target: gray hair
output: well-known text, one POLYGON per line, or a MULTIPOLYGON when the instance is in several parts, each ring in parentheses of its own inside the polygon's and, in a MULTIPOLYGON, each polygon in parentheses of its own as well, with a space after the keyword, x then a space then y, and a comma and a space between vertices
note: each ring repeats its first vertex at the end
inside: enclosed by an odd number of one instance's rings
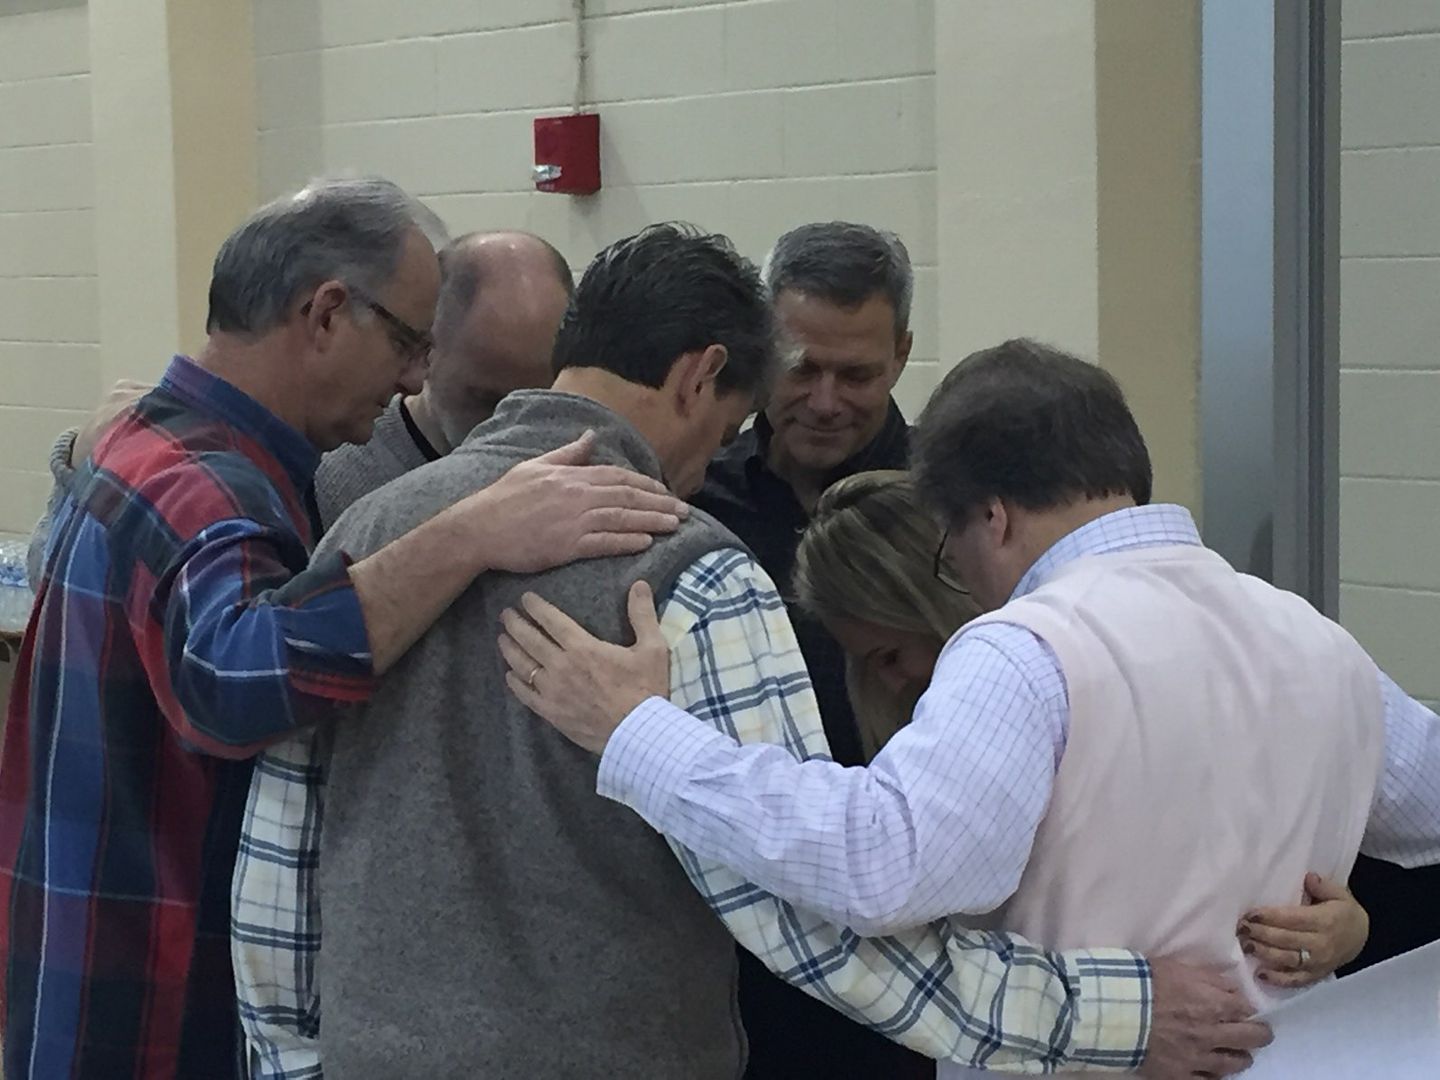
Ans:
POLYGON ((855 308, 876 294, 884 295, 894 310, 896 336, 903 335, 908 330, 914 285, 913 272, 907 248, 896 234, 861 224, 838 222, 804 224, 784 234, 775 244, 765 262, 763 274, 772 299, 791 288, 845 308, 855 308))
POLYGON ((388 180, 371 177, 317 179, 295 194, 280 198, 259 209, 224 241, 215 260, 209 295, 208 331, 262 335, 280 324, 294 298, 326 281, 338 280, 372 299, 397 271, 406 236, 417 227, 434 247, 444 247, 447 229, 435 213, 388 180))

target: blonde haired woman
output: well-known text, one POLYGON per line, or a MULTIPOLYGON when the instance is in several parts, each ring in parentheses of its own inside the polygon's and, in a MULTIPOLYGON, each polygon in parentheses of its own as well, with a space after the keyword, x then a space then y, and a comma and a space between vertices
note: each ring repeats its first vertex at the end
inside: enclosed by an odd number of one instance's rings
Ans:
MULTIPOLYGON (((849 689, 867 755, 871 758, 909 717, 929 683, 935 663, 949 638, 979 611, 967 593, 950 581, 938 556, 944 537, 934 521, 920 506, 905 471, 876 471, 853 475, 831 486, 821 497, 799 547, 793 584, 801 604, 824 624, 846 651, 849 689)), ((1368 915, 1344 886, 1310 874, 1305 881, 1306 904, 1298 907, 1261 909, 1246 916, 1237 929, 1246 950, 1260 962, 1259 978, 1281 987, 1302 987, 1326 977, 1358 955, 1368 935, 1368 915), (1295 970, 1301 952, 1310 962, 1304 970, 1295 970)))

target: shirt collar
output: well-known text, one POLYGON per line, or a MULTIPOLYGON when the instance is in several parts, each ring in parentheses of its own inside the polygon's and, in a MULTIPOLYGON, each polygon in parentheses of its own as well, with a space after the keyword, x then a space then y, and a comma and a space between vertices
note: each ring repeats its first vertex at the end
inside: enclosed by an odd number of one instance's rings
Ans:
POLYGON ((542 427, 550 430, 571 429, 577 436, 587 429, 594 433, 597 445, 618 452, 624 463, 633 470, 663 482, 665 478, 660 460, 651 443, 630 420, 606 405, 582 395, 549 389, 516 390, 504 396, 490 419, 473 430, 462 445, 462 449, 476 438, 477 433, 497 428, 519 430, 523 428, 542 427))
MULTIPOLYGON (((886 419, 876 437, 838 466, 825 478, 822 489, 839 480, 857 473, 875 469, 905 469, 908 463, 909 425, 892 397, 888 403, 886 419)), ((767 469, 768 453, 774 429, 762 411, 754 420, 755 446, 747 466, 752 469, 767 469)))
POLYGON ((172 360, 160 383, 161 388, 193 407, 217 416, 242 433, 254 439, 273 455, 294 481, 298 490, 305 491, 313 481, 321 454, 303 435, 243 391, 201 367, 188 357, 176 356, 172 360))
POLYGON ((428 462, 437 461, 443 456, 428 439, 415 420, 405 400, 404 395, 397 395, 398 411, 407 432, 412 441, 424 459, 428 462))
POLYGON ((1109 513, 1066 535, 1043 554, 1022 578, 1011 597, 1016 600, 1035 591, 1064 566, 1080 558, 1140 548, 1181 545, 1200 546, 1202 541, 1191 514, 1183 507, 1169 503, 1127 508, 1109 513))

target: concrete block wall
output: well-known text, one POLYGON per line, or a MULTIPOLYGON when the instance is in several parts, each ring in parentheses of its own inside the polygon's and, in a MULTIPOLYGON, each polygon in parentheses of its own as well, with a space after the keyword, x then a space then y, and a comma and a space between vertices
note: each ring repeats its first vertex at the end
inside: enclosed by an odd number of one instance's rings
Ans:
POLYGON ((1341 617, 1384 667, 1411 692, 1432 702, 1440 699, 1440 538, 1440 256, 1440 0, 1347 0, 1342 9, 1341 408, 1341 617))
POLYGON ((576 81, 570 0, 255 0, 261 196, 272 197, 320 173, 348 170, 383 172, 427 200, 456 231, 521 226, 547 237, 579 269, 603 245, 652 221, 681 218, 730 235, 742 252, 758 260, 781 231, 807 221, 845 217, 893 229, 906 240, 916 265, 915 350, 899 396, 912 415, 935 385, 937 358, 933 0, 589 0, 586 104, 601 113, 603 191, 587 199, 533 192, 532 118, 569 110, 576 81))
POLYGON ((64 1, 23 5, 21 14, 0 9, 0 532, 28 532, 42 509, 49 486, 46 458, 53 437, 91 408, 98 394, 98 312, 93 224, 94 180, 92 169, 88 31, 85 5, 64 1))

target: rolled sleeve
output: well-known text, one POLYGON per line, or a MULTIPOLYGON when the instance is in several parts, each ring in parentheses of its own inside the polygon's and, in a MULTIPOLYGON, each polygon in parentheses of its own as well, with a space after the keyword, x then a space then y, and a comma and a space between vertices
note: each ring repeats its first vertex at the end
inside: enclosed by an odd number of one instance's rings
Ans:
POLYGON ((226 757, 245 757, 301 728, 333 716, 338 707, 368 699, 375 683, 364 617, 343 555, 331 555, 296 573, 286 561, 284 540, 251 520, 236 519, 208 527, 192 542, 173 574, 149 589, 137 588, 131 617, 147 666, 159 669, 151 684, 171 688, 161 701, 169 720, 183 738, 202 751, 226 757), (150 602, 164 607, 162 626, 145 616, 150 602))
POLYGON ((1072 1024, 1067 1042, 1058 1049, 1067 1065, 1099 1069, 1134 1069, 1143 1063, 1153 1016, 1153 980, 1148 961, 1132 952, 1118 949, 1091 949, 1054 953, 1057 965, 1075 991, 1072 1001, 1072 1024))

